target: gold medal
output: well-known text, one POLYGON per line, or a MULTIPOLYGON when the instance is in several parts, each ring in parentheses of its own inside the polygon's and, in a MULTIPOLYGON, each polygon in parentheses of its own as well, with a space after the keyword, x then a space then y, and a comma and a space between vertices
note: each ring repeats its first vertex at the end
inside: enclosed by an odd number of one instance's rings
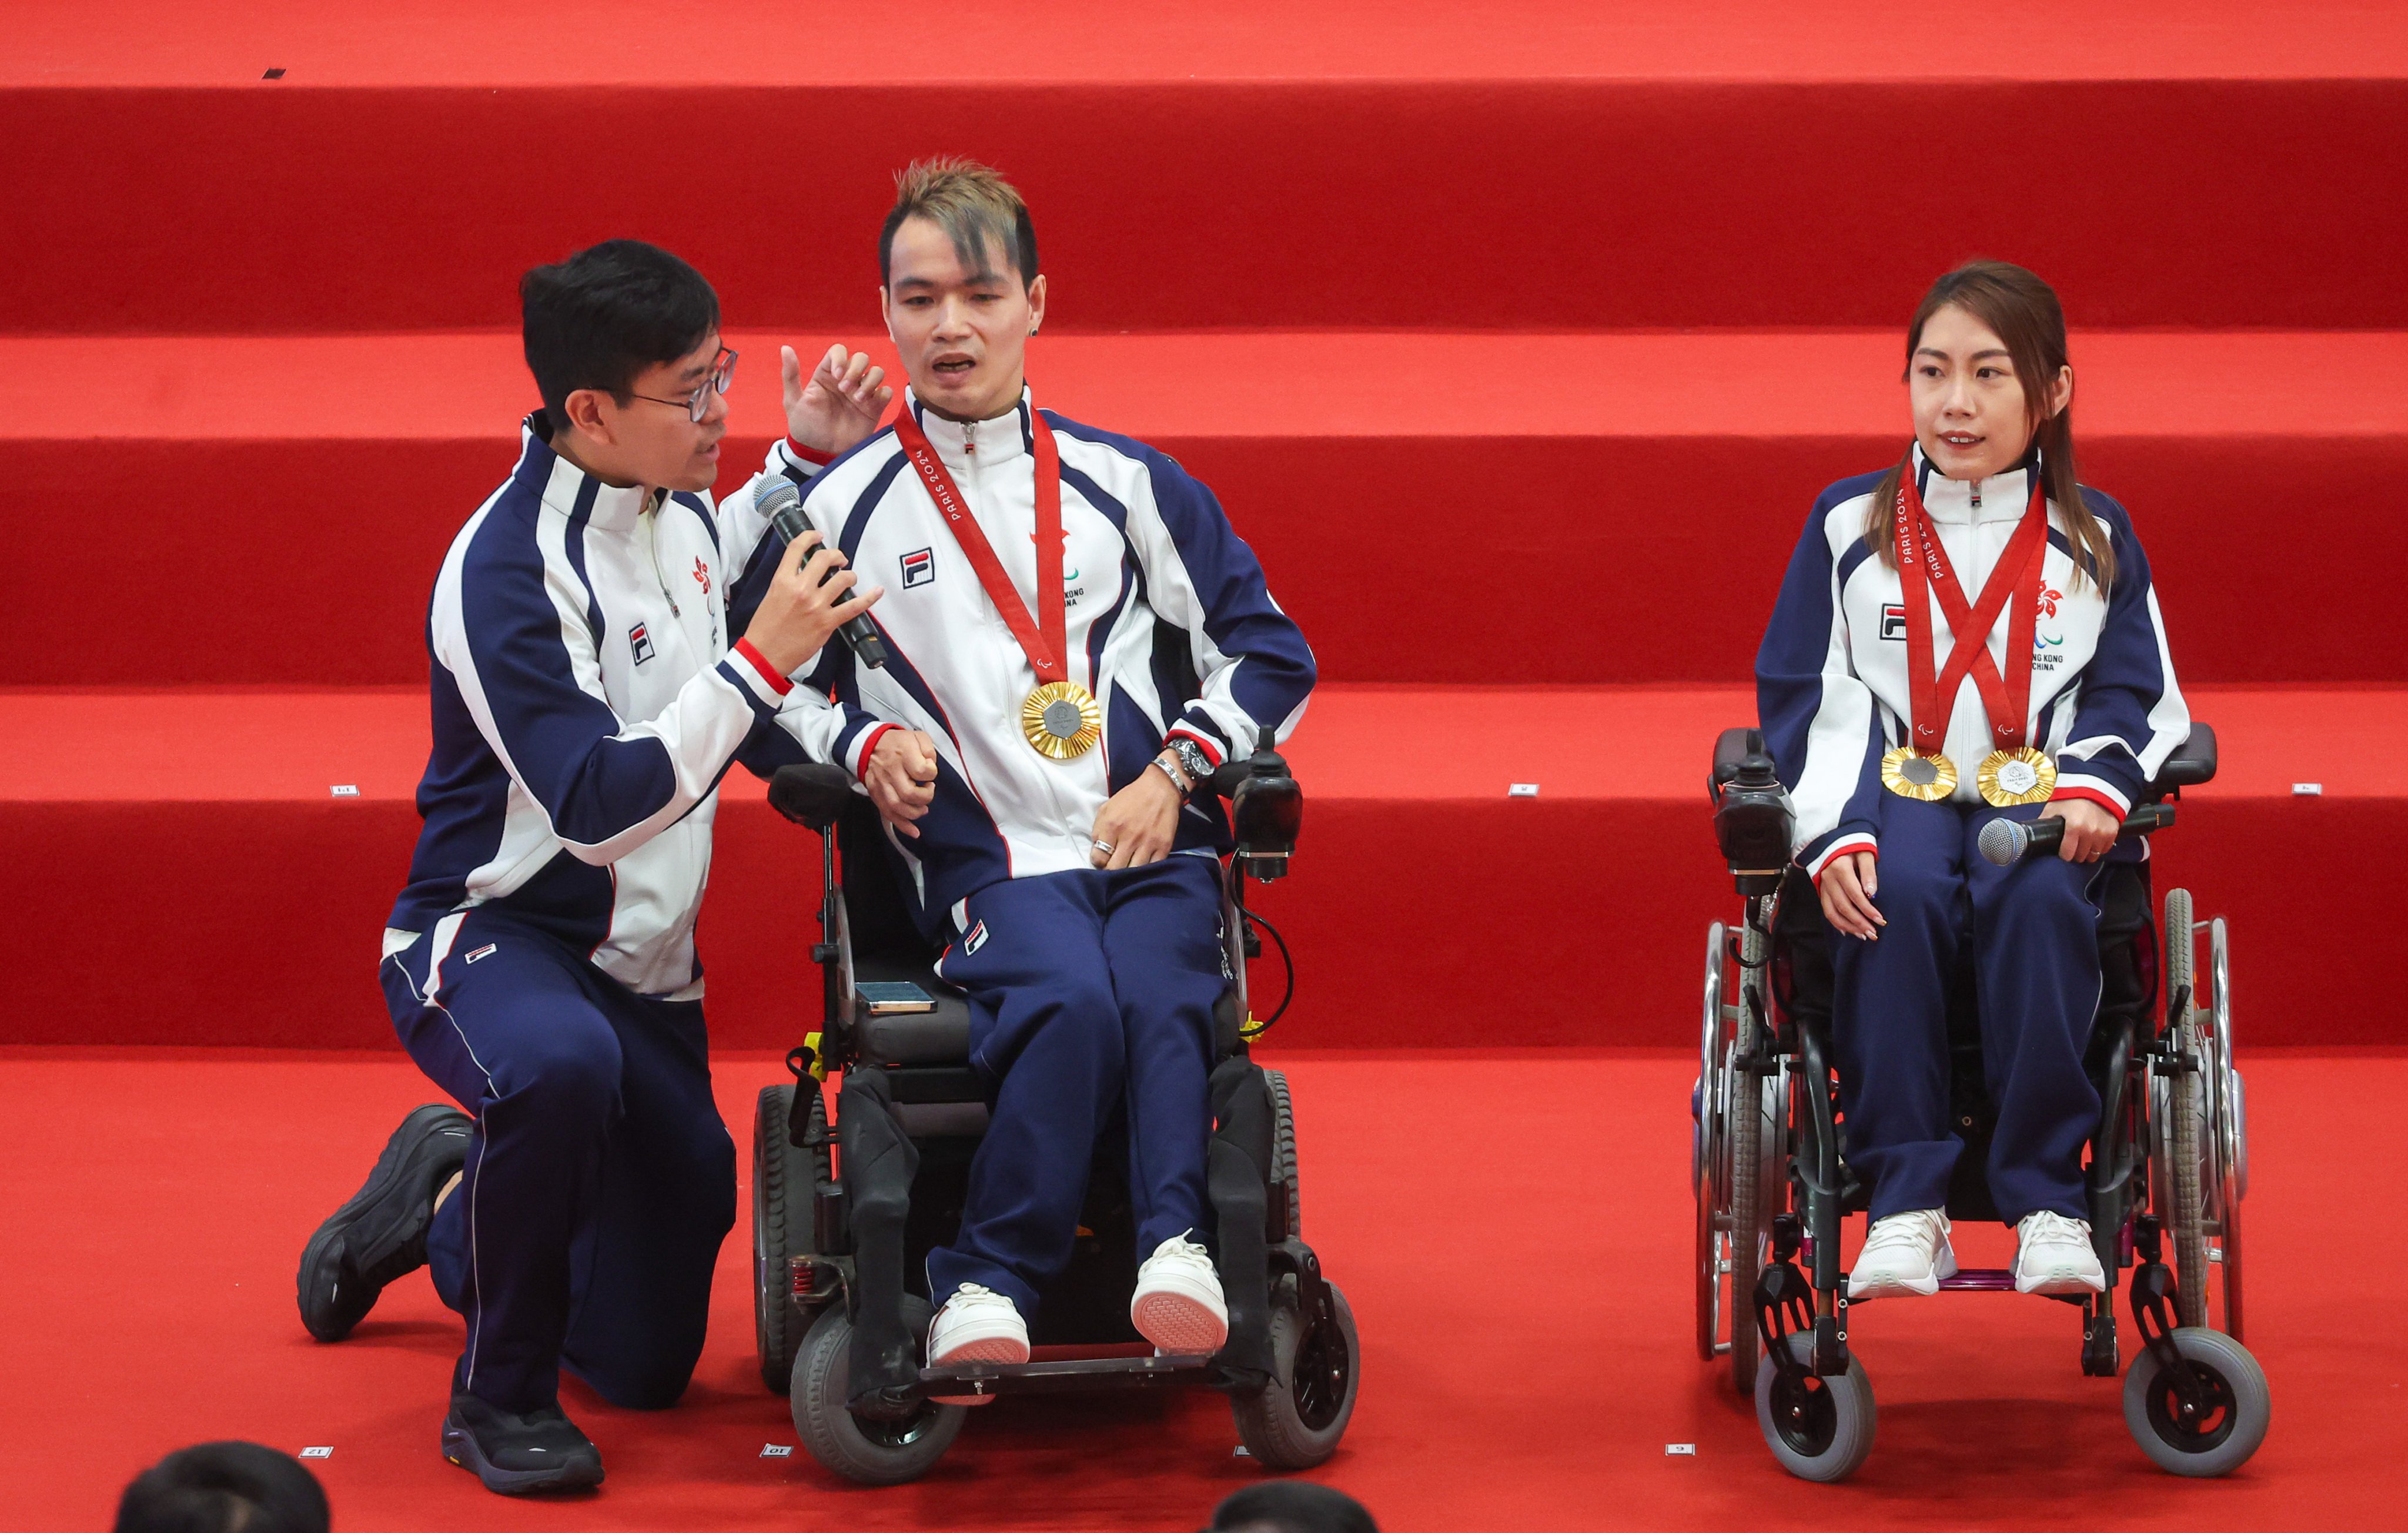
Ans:
POLYGON ((1946 799, 1955 790, 1958 779, 1954 764, 1943 752, 1919 753, 1911 747, 1902 745, 1890 750, 1882 760, 1881 780, 1887 790, 1902 796, 1929 802, 1946 799))
POLYGON ((1977 785, 1984 801, 1996 808, 2043 803, 2051 798, 2057 780, 2056 765, 2044 752, 2028 746, 2019 749, 1995 751, 1983 760, 1977 771, 1977 785))
POLYGON ((1022 714, 1023 730, 1033 748, 1054 760, 1065 760, 1083 754, 1098 742, 1101 731, 1099 709, 1092 694, 1075 682, 1056 681, 1038 686, 1025 700, 1022 714))

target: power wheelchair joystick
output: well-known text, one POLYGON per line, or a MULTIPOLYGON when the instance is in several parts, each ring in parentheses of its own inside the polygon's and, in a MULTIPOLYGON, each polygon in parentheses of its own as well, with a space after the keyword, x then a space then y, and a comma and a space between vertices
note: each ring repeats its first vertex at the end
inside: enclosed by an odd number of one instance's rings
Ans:
POLYGON ((1283 758, 1272 749, 1270 731, 1265 730, 1261 745, 1248 761, 1228 763, 1213 774, 1211 789, 1229 800, 1237 855, 1246 875, 1264 884, 1284 877, 1300 831, 1302 812, 1302 795, 1283 758))
POLYGON ((1744 752, 1731 764, 1724 750, 1718 750, 1714 781, 1716 807, 1713 824, 1719 846, 1742 897, 1753 899, 1776 895, 1791 858, 1792 815, 1788 799, 1758 731, 1747 730, 1732 744, 1744 752))

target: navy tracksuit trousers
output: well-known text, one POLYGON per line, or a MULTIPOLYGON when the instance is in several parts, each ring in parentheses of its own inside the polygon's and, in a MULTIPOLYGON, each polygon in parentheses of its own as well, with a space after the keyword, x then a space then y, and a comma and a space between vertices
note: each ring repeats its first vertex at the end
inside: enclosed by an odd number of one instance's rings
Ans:
POLYGON ((969 995, 972 1062, 990 1085, 991 1125, 973 1159, 961 1228, 954 1241, 927 1256, 929 1290, 939 1304, 965 1282, 1008 1296, 1025 1317, 1035 1314, 1039 1287, 1068 1264, 1096 1142, 1125 1101, 1129 1182, 1140 1261, 1163 1240, 1187 1233, 1210 1244, 1206 1162, 1212 1127, 1208 1082, 1213 1060, 1213 1009, 1226 986, 1218 864, 1211 857, 1180 854, 1140 867, 1108 872, 1081 870, 998 881, 968 896, 966 935, 944 953, 938 972, 969 995))
POLYGON ((551 936, 481 909, 447 918, 380 969, 398 1034, 416 1063, 478 1121, 461 1184, 437 1213, 427 1244, 437 1293, 467 1320, 468 1337, 453 1384, 506 1411, 522 1412, 554 1400, 563 1363, 615 1405, 665 1408, 682 1394, 703 1345, 712 1268, 735 1216, 735 1149, 712 1099, 701 1004, 653 1000, 632 993, 551 936))
POLYGON ((2007 809, 1924 802, 1885 793, 1882 795, 1875 904, 1887 921, 1875 941, 1835 935, 1834 1031, 1849 1163, 1872 1187, 1871 1216, 1942 1207, 1961 1146, 1951 1123, 1945 996, 1963 934, 1971 937, 1987 1088, 1998 1113, 1987 1169, 1994 1202, 2007 1223, 2041 1211, 2088 1218, 2079 1162, 2100 1104, 2083 1065, 2101 991, 2097 881, 2105 863, 2070 864, 2053 855, 1998 867, 1978 853, 1977 834, 1993 818, 2036 818, 2039 805, 2007 809))

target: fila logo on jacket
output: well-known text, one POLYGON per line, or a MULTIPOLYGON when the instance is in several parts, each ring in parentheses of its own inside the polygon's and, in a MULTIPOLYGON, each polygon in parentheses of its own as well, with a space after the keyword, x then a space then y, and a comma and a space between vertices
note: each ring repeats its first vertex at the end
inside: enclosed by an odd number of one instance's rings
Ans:
MULTIPOLYGON (((1841 480, 1819 496, 1796 550, 1757 658, 1758 717, 1797 813, 1798 860, 1814 874, 1835 854, 1877 847, 1881 756, 1911 737, 1906 609, 1899 572, 1868 548, 1863 537, 1880 472, 1841 480)), ((2146 559, 2124 507, 2086 485, 2083 497, 2112 536, 2118 571, 2112 593, 2076 576, 2062 515, 2053 503, 2034 640, 2028 738, 2059 760, 2057 797, 2087 797, 2121 816, 2128 811, 2152 775, 2187 734, 2191 719, 2177 683, 2146 559)), ((1975 486, 1938 475, 1916 450, 1912 460, 1924 503, 1951 565, 1968 594, 1982 590, 2027 509, 2034 466, 1994 477, 1975 486)), ((1988 721, 1976 681, 1968 677, 1954 700, 1943 750, 1959 767, 1956 802, 1979 804, 1973 768, 1991 750, 1988 721)), ((2002 610, 1987 639, 1994 659, 2004 664, 2012 611, 2002 610)), ((1946 617, 1933 597, 1933 631, 1941 656, 1952 647, 1946 617)))
MULTIPOLYGON (((857 775, 885 725, 926 731, 941 758, 935 801, 915 839, 889 835, 924 928, 935 935, 951 909, 988 881, 1091 867, 1089 831, 1106 796, 1136 779, 1170 732, 1191 736, 1215 762, 1251 752, 1266 732, 1283 739, 1301 717, 1316 675, 1310 647, 1269 594, 1259 564, 1210 492, 1171 459, 1141 443, 1045 412, 1061 460, 1064 557, 1060 570, 1037 570, 1033 405, 1026 392, 1011 413, 966 426, 907 400, 1029 612, 1041 578, 1065 581, 1068 678, 1094 692, 1102 712, 1102 744, 1070 760, 1050 760, 1029 747, 1018 719, 1037 677, 890 428, 867 440, 813 480, 803 505, 812 523, 886 595, 872 612, 894 658, 882 671, 858 666, 847 646, 830 644, 807 681, 832 694, 842 718, 835 758, 857 775)), ((1190 805, 1180 818, 1177 849, 1200 852, 1226 847, 1225 817, 1210 802, 1190 805)), ((756 602, 773 560, 765 549, 747 570, 734 601, 738 625, 756 602)))

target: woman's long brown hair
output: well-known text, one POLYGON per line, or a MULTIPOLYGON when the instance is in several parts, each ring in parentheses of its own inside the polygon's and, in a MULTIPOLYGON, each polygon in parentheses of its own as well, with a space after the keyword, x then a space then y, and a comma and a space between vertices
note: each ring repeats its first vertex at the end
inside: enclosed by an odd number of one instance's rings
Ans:
MULTIPOLYGON (((2079 492, 2069 406, 2048 417, 2045 403, 2061 368, 2069 365, 2066 328, 2060 303, 2048 284, 2029 270, 2006 262, 1972 261, 1938 279, 1913 317, 1906 341, 1908 378, 1926 324, 1941 308, 1955 304, 1988 328, 2005 343, 2014 373, 2023 386, 2034 444, 2039 449, 2048 498, 2055 502, 2077 552, 2073 561, 2077 583, 2088 574, 2104 592, 2113 588, 2116 566, 2110 531, 2092 514, 2079 492)), ((1865 541, 1891 568, 1896 566, 1896 507, 1902 478, 1913 463, 1912 448, 1885 476, 1873 493, 1865 541)))

